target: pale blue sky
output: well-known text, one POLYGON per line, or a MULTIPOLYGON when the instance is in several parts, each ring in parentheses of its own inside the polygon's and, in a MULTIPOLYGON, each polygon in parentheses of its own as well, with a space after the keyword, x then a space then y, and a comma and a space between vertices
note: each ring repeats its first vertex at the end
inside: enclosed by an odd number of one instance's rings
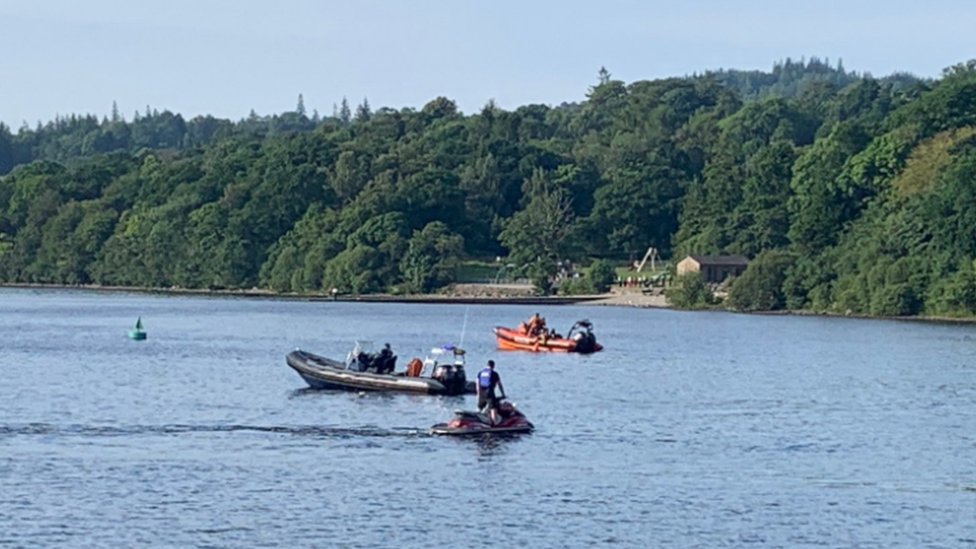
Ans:
POLYGON ((324 116, 346 95, 353 105, 368 97, 373 107, 419 107, 440 94, 456 100, 463 111, 474 112, 492 97, 507 110, 530 102, 551 104, 581 100, 602 64, 617 78, 627 81, 688 74, 714 68, 769 69, 775 60, 813 55, 843 60, 846 68, 881 75, 904 70, 923 76, 937 76, 944 67, 976 56, 976 4, 973 0, 788 2, 784 1, 735 2, 730 0, 598 1, 349 0, 342 2, 303 0, 166 0, 159 2, 108 0, 0 0, 0 119, 16 129, 25 121, 50 120, 57 113, 109 113, 113 99, 127 118, 148 105, 192 116, 205 113, 233 119, 244 118, 253 107, 260 115, 291 110, 301 92, 310 113, 316 107, 324 116))

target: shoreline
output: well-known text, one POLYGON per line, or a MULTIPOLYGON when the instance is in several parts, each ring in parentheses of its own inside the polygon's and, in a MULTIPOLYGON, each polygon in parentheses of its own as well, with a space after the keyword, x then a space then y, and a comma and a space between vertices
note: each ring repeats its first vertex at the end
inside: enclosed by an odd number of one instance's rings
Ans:
POLYGON ((637 293, 611 293, 595 295, 565 296, 472 296, 441 294, 398 295, 386 294, 340 295, 335 298, 325 294, 304 294, 282 293, 254 288, 247 290, 217 290, 87 285, 69 285, 26 283, 1 283, 0 288, 21 289, 81 291, 113 293, 132 293, 185 296, 220 297, 298 301, 362 303, 448 304, 491 305, 576 305, 659 309, 694 312, 722 312, 747 315, 823 317, 865 320, 882 320, 950 324, 957 325, 976 324, 976 317, 930 316, 926 315, 906 316, 876 316, 864 314, 806 310, 740 311, 718 308, 694 309, 682 309, 668 305, 663 296, 649 296, 637 293))
POLYGON ((860 320, 883 320, 907 322, 919 322, 953 324, 976 324, 976 316, 970 317, 962 317, 927 315, 901 316, 878 316, 856 313, 843 313, 824 311, 814 311, 802 310, 758 311, 743 312, 725 310, 742 314, 750 314, 770 316, 813 316, 835 318, 844 318, 860 320))
POLYGON ((440 294, 397 295, 389 294, 347 294, 334 297, 323 293, 307 294, 280 293, 269 290, 256 289, 242 290, 214 290, 175 288, 159 288, 89 285, 74 285, 23 283, 2 283, 0 288, 46 290, 88 291, 92 292, 157 294, 175 296, 230 297, 256 299, 269 299, 299 301, 307 301, 383 303, 458 304, 501 304, 524 305, 564 305, 589 303, 608 298, 610 294, 593 296, 471 296, 440 294))

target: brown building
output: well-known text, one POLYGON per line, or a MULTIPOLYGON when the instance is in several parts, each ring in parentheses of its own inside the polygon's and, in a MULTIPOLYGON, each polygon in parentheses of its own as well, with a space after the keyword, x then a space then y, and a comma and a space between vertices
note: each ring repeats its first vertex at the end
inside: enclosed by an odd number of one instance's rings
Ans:
POLYGON ((749 261, 745 256, 739 255, 689 255, 678 263, 675 270, 678 276, 691 272, 700 272, 705 282, 712 283, 719 283, 731 276, 740 276, 745 270, 749 261))

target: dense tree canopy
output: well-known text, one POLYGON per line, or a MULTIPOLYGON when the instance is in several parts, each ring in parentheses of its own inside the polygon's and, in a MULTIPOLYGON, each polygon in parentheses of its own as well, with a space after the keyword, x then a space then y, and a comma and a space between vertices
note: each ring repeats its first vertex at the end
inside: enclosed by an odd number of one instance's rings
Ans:
POLYGON ((721 71, 691 77, 623 83, 604 69, 582 103, 558 106, 528 105, 509 112, 490 102, 476 114, 464 115, 448 98, 437 97, 419 110, 351 106, 344 100, 331 117, 308 116, 301 95, 295 111, 271 116, 252 114, 239 122, 147 110, 128 119, 114 108, 111 118, 72 115, 14 132, 0 124, 0 281, 200 288, 270 288, 278 291, 429 292, 451 281, 460 259, 506 257, 547 287, 560 259, 637 258, 651 245, 665 253, 738 253, 757 259, 731 290, 730 303, 739 309, 806 308, 878 314, 976 314, 976 62, 952 66, 935 82, 899 75, 875 80, 814 59, 777 64, 772 73, 721 71))

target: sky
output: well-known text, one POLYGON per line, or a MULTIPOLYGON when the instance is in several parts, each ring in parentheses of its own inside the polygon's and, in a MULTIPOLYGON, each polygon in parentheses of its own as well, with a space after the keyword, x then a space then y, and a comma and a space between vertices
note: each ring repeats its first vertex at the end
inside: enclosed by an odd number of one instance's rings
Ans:
POLYGON ((128 0, 0 0, 0 120, 15 129, 69 113, 109 114, 114 100, 128 119, 135 110, 168 109, 189 118, 204 114, 239 120, 252 110, 262 115, 294 110, 300 93, 308 110, 327 115, 346 96, 352 106, 367 98, 372 107, 420 107, 439 95, 455 100, 463 112, 475 112, 491 99, 507 110, 533 103, 556 104, 582 100, 604 65, 615 79, 630 81, 685 75, 720 68, 769 70, 774 62, 790 57, 842 58, 845 68, 880 76, 900 71, 936 78, 944 67, 976 57, 976 3, 971 0, 820 1, 816 2, 700 0, 559 0, 425 0, 412 2, 391 0, 168 0, 161 2, 132 2, 128 0))

